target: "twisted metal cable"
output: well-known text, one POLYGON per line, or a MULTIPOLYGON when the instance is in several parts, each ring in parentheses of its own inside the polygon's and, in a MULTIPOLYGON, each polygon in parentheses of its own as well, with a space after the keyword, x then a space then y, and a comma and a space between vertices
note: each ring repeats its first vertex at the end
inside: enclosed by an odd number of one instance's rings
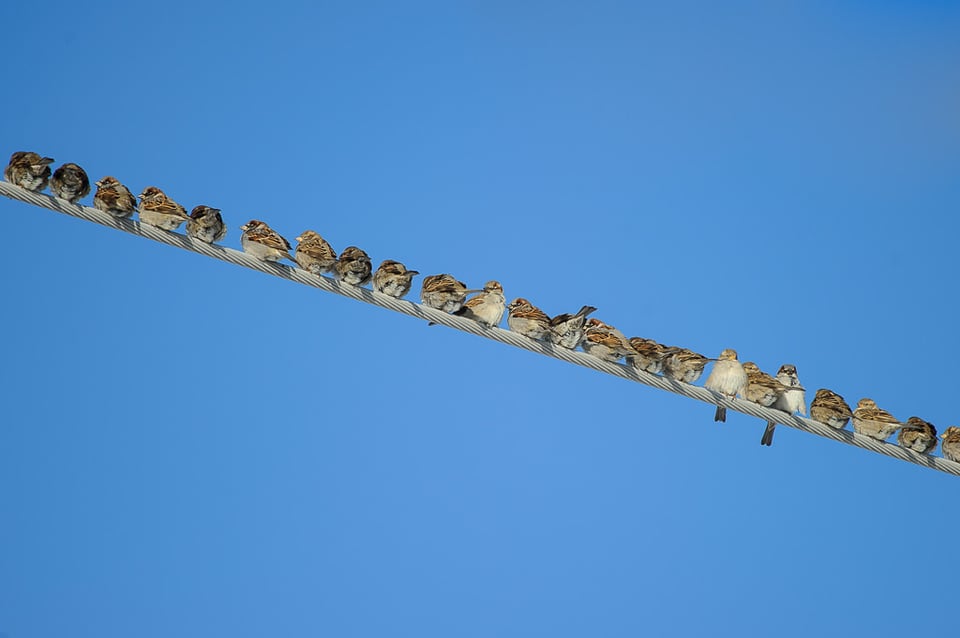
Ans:
POLYGON ((742 400, 731 400, 706 389, 638 370, 630 366, 601 360, 585 353, 543 343, 501 328, 486 328, 472 320, 448 314, 432 308, 363 288, 341 283, 333 279, 316 275, 295 267, 261 261, 245 253, 217 245, 206 244, 179 233, 165 231, 133 220, 119 219, 96 209, 75 204, 41 193, 37 194, 0 180, 0 195, 211 257, 418 318, 558 359, 707 403, 821 436, 960 477, 960 464, 944 458, 923 454, 846 430, 838 430, 808 418, 803 418, 742 400))

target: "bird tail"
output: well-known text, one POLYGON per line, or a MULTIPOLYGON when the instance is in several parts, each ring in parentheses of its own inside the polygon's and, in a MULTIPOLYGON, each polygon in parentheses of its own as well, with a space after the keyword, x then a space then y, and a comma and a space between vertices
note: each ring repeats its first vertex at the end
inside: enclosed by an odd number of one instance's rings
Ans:
POLYGON ((768 422, 764 433, 761 439, 761 445, 767 446, 771 446, 776 426, 775 422, 768 422))
POLYGON ((715 422, 726 422, 726 408, 722 406, 717 406, 714 418, 715 422))

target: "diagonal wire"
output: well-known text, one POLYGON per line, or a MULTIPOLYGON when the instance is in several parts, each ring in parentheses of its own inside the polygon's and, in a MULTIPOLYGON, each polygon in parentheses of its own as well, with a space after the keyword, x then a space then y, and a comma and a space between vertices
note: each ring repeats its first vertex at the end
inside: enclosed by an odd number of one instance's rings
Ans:
POLYGON ((41 193, 37 193, 0 181, 0 195, 126 232, 333 293, 527 350, 687 397, 821 436, 960 477, 960 464, 944 458, 923 454, 846 430, 837 430, 813 420, 792 415, 742 400, 730 400, 702 387, 690 385, 635 369, 630 366, 604 361, 585 353, 555 347, 500 328, 486 328, 473 321, 405 300, 391 297, 365 288, 353 286, 297 268, 261 261, 242 252, 217 245, 206 244, 179 233, 165 231, 133 220, 118 219, 96 209, 75 204, 41 193))

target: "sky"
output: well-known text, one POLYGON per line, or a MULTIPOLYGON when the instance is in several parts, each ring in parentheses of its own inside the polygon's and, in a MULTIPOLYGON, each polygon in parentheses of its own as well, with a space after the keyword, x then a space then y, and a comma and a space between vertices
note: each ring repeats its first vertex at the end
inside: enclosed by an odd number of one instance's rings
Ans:
MULTIPOLYGON (((5 301, 0 326, 8 338, 0 368, 5 415, 0 426, 0 634, 2 638, 342 636, 886 636, 942 629, 955 592, 958 478, 780 426, 771 449, 758 445, 764 423, 739 413, 716 425, 708 405, 64 216, 0 197, 0 212, 13 239, 0 256, 5 301)), ((831 388, 852 403, 867 396, 902 420, 916 414, 942 429, 960 422, 950 370, 958 347, 955 294, 960 158, 960 6, 946 2, 322 2, 117 4, 52 2, 5 8, 6 97, 0 102, 0 154, 29 150, 84 166, 93 180, 112 174, 136 192, 155 184, 185 206, 218 206, 231 227, 224 244, 238 249, 241 223, 259 217, 288 238, 313 228, 340 250, 351 244, 429 275, 449 271, 472 287, 491 279, 553 314, 596 305, 596 316, 626 332, 715 356, 730 347, 769 372, 792 362, 807 389, 831 388)))

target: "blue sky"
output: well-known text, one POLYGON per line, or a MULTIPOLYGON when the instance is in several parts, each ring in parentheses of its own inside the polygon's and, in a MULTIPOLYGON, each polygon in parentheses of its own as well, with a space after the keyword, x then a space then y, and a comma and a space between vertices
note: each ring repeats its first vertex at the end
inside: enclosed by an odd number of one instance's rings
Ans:
MULTIPOLYGON (((3 199, 0 208, 13 240, 2 253, 5 417, 0 428, 0 632, 5 638, 160 636, 375 636, 896 635, 944 626, 940 612, 955 592, 958 479, 782 427, 769 450, 757 445, 764 424, 737 413, 717 426, 712 407, 46 211, 3 199)), ((943 428, 960 422, 950 375, 958 344, 954 292, 960 153, 960 8, 946 2, 670 3, 265 3, 259 7, 171 2, 159 8, 55 2, 5 8, 6 97, 0 106, 2 154, 28 149, 85 166, 93 179, 114 174, 136 192, 155 184, 189 208, 202 203, 220 208, 231 227, 225 243, 238 248, 241 223, 260 217, 290 239, 311 227, 340 249, 352 244, 425 273, 452 272, 473 287, 493 278, 553 314, 590 304, 622 331, 715 355, 729 346, 770 372, 791 361, 807 388, 829 387, 853 402, 867 395, 901 419, 915 414, 943 428)))

